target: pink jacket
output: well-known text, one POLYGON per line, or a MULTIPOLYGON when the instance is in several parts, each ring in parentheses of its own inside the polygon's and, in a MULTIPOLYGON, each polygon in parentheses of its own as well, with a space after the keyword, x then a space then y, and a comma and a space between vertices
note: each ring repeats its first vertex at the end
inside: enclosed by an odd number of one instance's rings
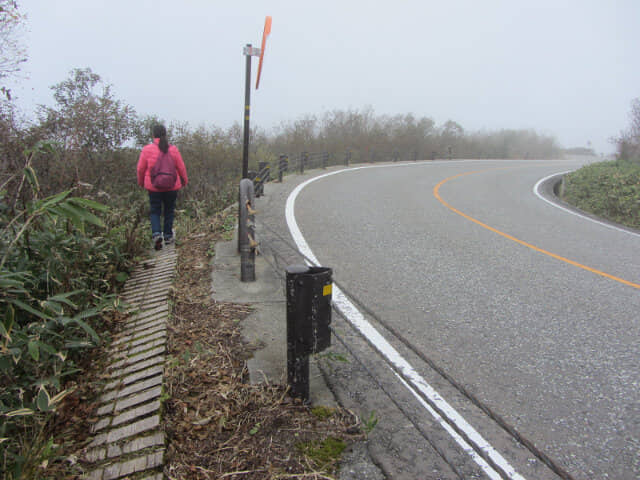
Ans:
MULTIPOLYGON (((138 185, 150 191, 159 191, 152 186, 150 174, 151 169, 155 164, 159 157, 161 152, 158 146, 159 139, 155 138, 152 143, 143 147, 141 151, 137 167, 137 179, 138 185)), ((174 186, 171 190, 178 190, 187 185, 188 179, 185 165, 177 147, 171 144, 168 151, 174 160, 178 176, 174 186)))

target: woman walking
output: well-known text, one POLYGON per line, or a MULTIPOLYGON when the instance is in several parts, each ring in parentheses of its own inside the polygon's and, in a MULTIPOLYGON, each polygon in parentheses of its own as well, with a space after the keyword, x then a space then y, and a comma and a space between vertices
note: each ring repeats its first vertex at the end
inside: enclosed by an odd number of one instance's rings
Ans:
POLYGON ((163 243, 168 244, 174 242, 173 229, 174 213, 178 190, 187 185, 188 179, 185 165, 177 147, 168 143, 166 128, 162 125, 154 125, 153 130, 153 142, 143 147, 141 151, 137 167, 137 179, 138 185, 146 189, 149 193, 152 240, 155 250, 161 250, 163 243), (160 222, 163 215, 164 221, 160 222))

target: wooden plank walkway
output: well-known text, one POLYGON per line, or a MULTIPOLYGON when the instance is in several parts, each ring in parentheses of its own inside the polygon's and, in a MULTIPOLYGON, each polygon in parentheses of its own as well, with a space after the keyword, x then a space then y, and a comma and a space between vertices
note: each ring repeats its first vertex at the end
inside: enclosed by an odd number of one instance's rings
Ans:
POLYGON ((108 368, 110 380, 105 387, 100 398, 100 406, 97 412, 98 419, 92 426, 93 435, 86 457, 95 467, 83 477, 89 480, 108 480, 125 478, 135 474, 135 478, 151 480, 161 480, 165 442, 164 433, 161 428, 160 412, 169 310, 168 297, 175 273, 177 255, 172 244, 159 251, 154 252, 152 257, 139 265, 125 285, 122 298, 135 309, 125 327, 111 345, 111 362, 108 368))

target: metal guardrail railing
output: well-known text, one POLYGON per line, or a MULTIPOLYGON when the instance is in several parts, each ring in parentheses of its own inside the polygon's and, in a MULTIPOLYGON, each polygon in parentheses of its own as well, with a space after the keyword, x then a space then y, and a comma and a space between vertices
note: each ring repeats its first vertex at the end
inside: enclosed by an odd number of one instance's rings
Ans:
MULTIPOLYGON (((267 162, 259 162, 257 171, 249 171, 249 177, 254 183, 255 196, 260 197, 263 193, 263 184, 273 180, 272 173, 276 176, 278 182, 282 182, 285 175, 294 173, 303 174, 306 170, 315 169, 325 169, 331 166, 341 165, 348 166, 355 161, 362 163, 417 161, 419 157, 418 151, 411 151, 401 152, 397 150, 391 151, 355 151, 348 149, 341 152, 331 152, 327 151, 315 152, 303 151, 293 155, 281 154, 273 165, 267 162)), ((433 152, 430 159, 434 160, 437 155, 433 152)))

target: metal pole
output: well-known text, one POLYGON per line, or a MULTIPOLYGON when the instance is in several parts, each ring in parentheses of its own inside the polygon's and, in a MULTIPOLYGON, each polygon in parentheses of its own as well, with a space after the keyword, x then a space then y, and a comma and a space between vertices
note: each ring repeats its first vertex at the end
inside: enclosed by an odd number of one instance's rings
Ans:
POLYGON ((245 52, 246 60, 245 96, 244 119, 244 138, 243 143, 242 178, 248 178, 249 141, 250 127, 250 102, 251 80, 251 68, 252 46, 251 44, 247 44, 245 52))
POLYGON ((240 181, 239 196, 239 227, 238 231, 239 247, 241 259, 241 282, 250 282, 255 281, 255 250, 251 242, 255 241, 254 220, 254 216, 248 207, 253 207, 254 203, 254 191, 253 182, 247 178, 240 181))
POLYGON ((250 254, 248 250, 247 223, 248 219, 248 215, 245 203, 246 201, 246 193, 243 200, 243 185, 242 180, 248 179, 249 135, 250 129, 250 98, 251 64, 252 48, 251 44, 247 44, 244 50, 246 58, 245 96, 244 119, 244 129, 242 167, 242 178, 239 189, 238 198, 238 251, 241 255, 241 273, 242 281, 251 277, 249 271, 246 267, 250 254))

